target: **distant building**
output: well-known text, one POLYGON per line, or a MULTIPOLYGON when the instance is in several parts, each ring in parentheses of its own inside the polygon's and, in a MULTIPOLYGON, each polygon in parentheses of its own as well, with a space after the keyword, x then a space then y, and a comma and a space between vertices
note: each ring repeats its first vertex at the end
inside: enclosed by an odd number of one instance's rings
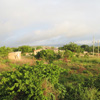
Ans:
POLYGON ((64 50, 58 50, 63 53, 66 51, 64 50))
POLYGON ((56 53, 58 53, 58 48, 55 48, 52 50, 56 53))
POLYGON ((18 52, 12 52, 8 54, 8 59, 15 60, 20 60, 21 58, 21 51, 16 51, 18 52))
POLYGON ((39 50, 34 50, 34 55, 35 55, 43 49, 37 49, 39 50))
POLYGON ((89 51, 84 51, 84 54, 87 54, 88 52, 89 51))
POLYGON ((29 56, 33 54, 34 53, 25 53, 26 56, 29 56))

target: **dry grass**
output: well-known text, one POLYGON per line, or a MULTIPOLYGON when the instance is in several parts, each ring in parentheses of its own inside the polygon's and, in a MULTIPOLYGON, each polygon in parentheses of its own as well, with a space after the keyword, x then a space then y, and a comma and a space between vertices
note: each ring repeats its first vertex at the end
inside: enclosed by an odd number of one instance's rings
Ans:
POLYGON ((10 68, 10 66, 6 64, 0 64, 0 72, 3 71, 8 71, 10 68))
POLYGON ((77 73, 82 73, 85 69, 86 71, 86 68, 82 66, 79 66, 79 70, 78 68, 77 73))
POLYGON ((21 65, 25 64, 34 65, 36 61, 35 59, 22 57, 22 59, 20 60, 11 60, 11 63, 15 63, 16 64, 21 65))
POLYGON ((35 59, 22 57, 22 59, 20 60, 9 60, 9 62, 1 62, 3 61, 7 59, 8 58, 1 59, 0 62, 0 72, 3 71, 8 71, 12 69, 10 68, 12 68, 10 64, 23 65, 24 64, 35 65, 36 64, 36 60, 35 59))
POLYGON ((50 83, 46 80, 44 80, 42 84, 42 88, 45 89, 43 95, 47 97, 50 97, 49 93, 50 94, 51 93, 55 96, 56 100, 58 100, 58 96, 59 94, 50 83))

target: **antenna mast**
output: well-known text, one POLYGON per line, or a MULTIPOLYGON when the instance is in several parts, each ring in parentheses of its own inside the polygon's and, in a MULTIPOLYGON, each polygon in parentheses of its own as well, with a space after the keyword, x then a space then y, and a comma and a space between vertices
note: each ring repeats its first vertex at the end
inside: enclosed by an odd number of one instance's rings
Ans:
POLYGON ((93 57, 94 55, 94 46, 95 40, 93 35, 93 37, 93 57))
POLYGON ((99 39, 98 41, 98 58, 99 56, 99 39))

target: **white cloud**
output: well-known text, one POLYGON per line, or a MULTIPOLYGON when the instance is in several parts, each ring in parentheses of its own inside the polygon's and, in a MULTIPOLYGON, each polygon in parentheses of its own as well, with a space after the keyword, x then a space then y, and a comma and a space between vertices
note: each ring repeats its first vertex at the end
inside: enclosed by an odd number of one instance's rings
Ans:
POLYGON ((74 43, 79 44, 83 44, 90 45, 94 43, 90 40, 84 40, 82 41, 77 41, 74 43))
POLYGON ((100 9, 100 5, 99 7, 100 1, 98 0, 79 0, 69 0, 71 1, 65 0, 21 0, 8 0, 10 1, 4 0, 0 0, 0 38, 2 45, 11 45, 23 44, 30 44, 34 42, 41 41, 53 38, 53 37, 57 37, 62 35, 69 39, 73 37, 81 37, 81 39, 84 35, 99 34, 100 30, 99 25, 100 27, 100 13, 99 15, 100 9), (26 28, 30 32, 24 32, 26 28), (45 27, 47 24, 48 28, 46 27, 45 27), (31 26, 31 31, 30 29, 31 26), (45 22, 45 26, 44 25, 45 22), (33 31, 32 29, 33 27, 33 31))

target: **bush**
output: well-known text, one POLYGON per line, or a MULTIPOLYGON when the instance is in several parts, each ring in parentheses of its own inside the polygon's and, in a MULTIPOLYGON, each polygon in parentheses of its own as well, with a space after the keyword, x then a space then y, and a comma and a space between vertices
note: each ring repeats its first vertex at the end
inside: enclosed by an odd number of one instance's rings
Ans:
POLYGON ((36 50, 41 49, 43 49, 42 46, 38 46, 37 45, 36 50))
POLYGON ((22 52, 23 53, 29 52, 33 52, 34 50, 35 49, 30 46, 20 46, 19 48, 18 46, 18 50, 22 52))
POLYGON ((8 47, 2 46, 4 47, 0 47, 0 56, 2 57, 6 57, 10 51, 11 53, 12 51, 12 49, 8 47))
POLYGON ((71 50, 69 51, 80 53, 78 52, 83 52, 84 51, 83 48, 82 48, 76 44, 72 42, 68 43, 70 44, 63 45, 65 46, 58 48, 60 49, 67 50, 71 50))
MULTIPOLYGON (((37 65, 33 66, 26 65, 20 66, 13 66, 17 69, 14 71, 4 72, 1 74, 0 75, 0 100, 16 100, 14 99, 19 100, 48 100, 46 96, 47 96, 49 95, 44 96, 44 87, 43 89, 42 85, 44 82, 44 80, 46 80, 53 85, 59 85, 58 80, 60 74, 62 70, 58 67, 51 64, 46 65, 40 62, 37 62, 37 65)), ((56 87, 57 90, 59 95, 63 94, 63 93, 64 90, 61 90, 65 88, 62 87, 58 88, 56 87)), ((50 92, 53 94, 54 96, 54 92, 50 92)))
POLYGON ((69 50, 66 50, 64 53, 64 57, 70 58, 73 57, 74 53, 69 50))
POLYGON ((53 61, 53 60, 61 58, 60 57, 60 55, 55 53, 53 50, 47 49, 48 50, 43 50, 37 53, 37 55, 35 57, 38 59, 43 58, 41 59, 45 59, 45 60, 50 62, 51 64, 53 61))

